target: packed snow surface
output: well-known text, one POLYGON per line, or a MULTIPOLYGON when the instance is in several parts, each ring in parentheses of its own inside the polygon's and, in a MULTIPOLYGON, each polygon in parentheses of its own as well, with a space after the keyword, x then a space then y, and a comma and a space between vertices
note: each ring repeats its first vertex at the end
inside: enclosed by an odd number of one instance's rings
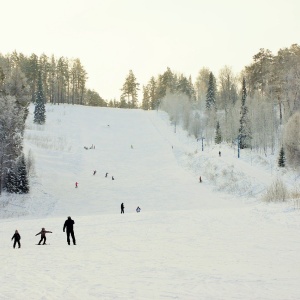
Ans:
POLYGON ((216 146, 206 141, 202 152, 201 141, 197 142, 178 127, 175 133, 165 113, 157 111, 128 110, 65 105, 54 106, 48 105, 45 126, 33 125, 33 106, 28 117, 25 135, 24 148, 34 159, 34 167, 31 171, 31 191, 29 195, 1 195, 0 200, 0 299, 218 299, 265 299, 276 300, 300 299, 300 213, 293 201, 278 204, 268 204, 261 201, 261 196, 274 178, 280 176, 290 188, 300 183, 298 173, 284 172, 276 168, 276 155, 261 155, 252 151, 242 151, 238 160, 236 146, 216 146), (75 220, 76 246, 67 244, 63 224, 69 215, 75 220), (47 246, 37 246, 40 236, 35 236, 44 227, 54 233, 47 233, 47 246), (21 249, 13 249, 11 238, 17 228, 21 236, 21 249), (123 201, 126 214, 120 214, 120 206, 123 201), (136 214, 137 205, 142 211, 136 214), (199 175, 204 182, 199 183, 199 175))

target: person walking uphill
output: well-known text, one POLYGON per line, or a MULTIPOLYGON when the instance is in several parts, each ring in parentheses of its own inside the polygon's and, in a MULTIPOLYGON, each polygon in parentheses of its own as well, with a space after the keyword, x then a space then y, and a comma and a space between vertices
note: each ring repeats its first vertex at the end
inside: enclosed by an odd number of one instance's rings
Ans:
POLYGON ((121 207, 121 215, 123 213, 124 215, 124 204, 122 202, 121 207))
POLYGON ((67 220, 65 221, 63 229, 63 231, 64 233, 66 228, 67 237, 67 241, 70 246, 70 235, 71 235, 73 242, 74 245, 76 245, 76 242, 73 229, 73 225, 75 224, 74 220, 72 220, 70 216, 69 216, 67 220))
POLYGON ((50 231, 46 231, 45 228, 41 228, 43 229, 38 233, 34 236, 36 236, 40 234, 41 235, 41 239, 38 244, 39 246, 43 240, 43 245, 47 244, 46 243, 46 233, 53 233, 50 231))
POLYGON ((18 242, 18 248, 21 248, 20 240, 21 238, 20 233, 19 235, 18 230, 15 230, 15 234, 13 236, 11 240, 15 239, 14 240, 13 248, 15 248, 15 247, 18 242))

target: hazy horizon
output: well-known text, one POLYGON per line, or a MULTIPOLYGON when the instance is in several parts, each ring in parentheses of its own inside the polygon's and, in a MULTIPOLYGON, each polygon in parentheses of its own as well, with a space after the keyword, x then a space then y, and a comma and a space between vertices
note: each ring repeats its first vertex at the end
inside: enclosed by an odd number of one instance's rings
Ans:
POLYGON ((220 69, 226 65, 231 66, 236 73, 241 71, 243 67, 251 62, 253 56, 261 48, 270 49, 275 55, 278 50, 299 42, 300 23, 297 18, 297 13, 300 9, 300 4, 295 0, 279 1, 238 1, 232 0, 224 2, 220 0, 207 2, 200 0, 175 1, 167 0, 140 1, 136 0, 116 1, 88 0, 62 1, 55 0, 46 5, 35 0, 8 2, 2 5, 3 14, 0 20, 2 30, 1 53, 6 54, 15 50, 26 55, 33 53, 39 55, 43 53, 49 55, 53 54, 57 57, 79 58, 88 74, 87 87, 95 90, 105 99, 119 99, 123 83, 131 68, 141 86, 147 83, 151 76, 156 76, 170 67, 173 71, 192 76, 193 82, 202 67, 209 67, 217 77, 220 69))

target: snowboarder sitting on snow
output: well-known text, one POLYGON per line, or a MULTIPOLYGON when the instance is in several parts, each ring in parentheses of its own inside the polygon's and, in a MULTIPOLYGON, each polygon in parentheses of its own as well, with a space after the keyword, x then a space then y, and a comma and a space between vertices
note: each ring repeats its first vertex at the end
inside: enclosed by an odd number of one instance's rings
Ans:
POLYGON ((36 236, 40 234, 41 234, 41 239, 38 244, 39 246, 43 240, 43 245, 47 244, 46 243, 46 233, 53 233, 50 231, 46 231, 45 228, 41 228, 43 229, 38 233, 34 236, 36 236))
POLYGON ((21 246, 20 241, 21 237, 19 233, 18 234, 18 230, 15 230, 15 234, 13 236, 11 240, 15 239, 14 240, 13 248, 15 248, 16 244, 17 242, 18 244, 18 248, 22 247, 21 246))
POLYGON ((124 204, 122 202, 121 207, 121 215, 123 213, 124 215, 124 204))
POLYGON ((67 220, 65 221, 63 229, 63 231, 64 233, 66 228, 67 237, 67 241, 70 246, 70 235, 71 235, 73 242, 74 245, 76 245, 76 242, 73 229, 73 225, 75 224, 74 220, 72 220, 70 216, 69 216, 67 220))
POLYGON ((142 210, 141 209, 139 206, 136 208, 136 212, 138 213, 142 210))

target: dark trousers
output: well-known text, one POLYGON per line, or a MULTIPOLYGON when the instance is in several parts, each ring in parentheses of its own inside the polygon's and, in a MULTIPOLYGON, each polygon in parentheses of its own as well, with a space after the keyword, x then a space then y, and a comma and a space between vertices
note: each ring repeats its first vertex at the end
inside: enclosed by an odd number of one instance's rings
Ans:
POLYGON ((121 215, 123 213, 124 215, 124 208, 121 208, 121 215))
POLYGON ((76 245, 76 239, 75 241, 74 231, 73 230, 69 231, 67 229, 67 241, 70 246, 70 235, 71 235, 73 242, 74 245, 76 245))
POLYGON ((14 240, 13 248, 15 248, 17 242, 18 244, 18 248, 22 247, 21 246, 21 245, 19 240, 14 240))
POLYGON ((41 244, 42 240, 44 245, 46 242, 46 236, 42 237, 41 238, 41 239, 38 244, 41 244))

